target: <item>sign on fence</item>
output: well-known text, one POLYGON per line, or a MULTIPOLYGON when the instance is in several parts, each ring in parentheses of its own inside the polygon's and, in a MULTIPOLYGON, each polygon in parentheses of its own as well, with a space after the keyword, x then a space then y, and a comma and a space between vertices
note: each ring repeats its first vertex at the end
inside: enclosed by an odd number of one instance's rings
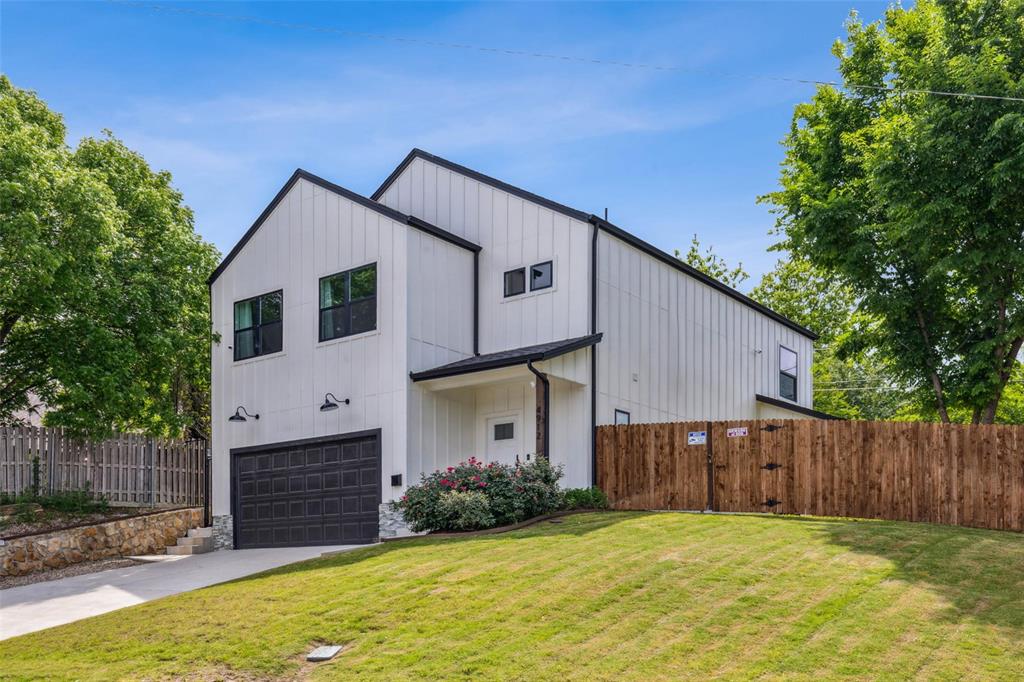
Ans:
POLYGON ((727 429, 727 437, 731 438, 736 437, 743 437, 748 435, 748 427, 733 427, 727 429))
POLYGON ((77 441, 67 436, 62 429, 33 427, 0 427, 0 492, 19 493, 32 487, 37 473, 41 492, 77 490, 88 486, 93 493, 104 495, 114 506, 198 506, 204 504, 206 441, 154 439, 134 434, 120 434, 103 441, 77 441))
POLYGON ((707 443, 707 436, 706 431, 692 431, 688 433, 687 445, 702 445, 707 443))

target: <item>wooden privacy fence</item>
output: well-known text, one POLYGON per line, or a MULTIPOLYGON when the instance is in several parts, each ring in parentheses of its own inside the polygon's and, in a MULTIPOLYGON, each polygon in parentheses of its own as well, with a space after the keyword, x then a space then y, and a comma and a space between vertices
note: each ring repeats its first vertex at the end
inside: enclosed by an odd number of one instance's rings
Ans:
POLYGON ((600 426, 597 435, 598 483, 616 509, 658 509, 763 512, 918 521, 985 528, 1024 531, 1024 426, 821 420, 739 420, 600 426))
POLYGON ((113 506, 199 506, 205 503, 207 442, 202 440, 164 440, 129 434, 120 434, 103 441, 75 441, 58 428, 18 427, 0 427, 0 492, 17 493, 31 488, 33 481, 33 459, 39 458, 39 484, 42 492, 78 490, 88 485, 92 492, 104 495, 113 506))

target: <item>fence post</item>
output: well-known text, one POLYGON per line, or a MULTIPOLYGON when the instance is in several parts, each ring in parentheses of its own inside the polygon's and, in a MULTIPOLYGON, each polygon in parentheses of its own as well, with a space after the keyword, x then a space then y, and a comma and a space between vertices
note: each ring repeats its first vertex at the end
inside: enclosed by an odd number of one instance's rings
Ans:
POLYGON ((151 436, 148 441, 149 476, 149 503, 150 507, 155 507, 155 439, 151 436))
POLYGON ((203 452, 204 460, 204 490, 203 494, 204 504, 204 527, 209 527, 211 524, 211 479, 210 481, 212 452, 206 440, 203 452))
POLYGON ((713 448, 713 422, 708 421, 706 427, 706 445, 707 467, 707 507, 706 511, 714 511, 714 481, 713 477, 714 473, 713 448))

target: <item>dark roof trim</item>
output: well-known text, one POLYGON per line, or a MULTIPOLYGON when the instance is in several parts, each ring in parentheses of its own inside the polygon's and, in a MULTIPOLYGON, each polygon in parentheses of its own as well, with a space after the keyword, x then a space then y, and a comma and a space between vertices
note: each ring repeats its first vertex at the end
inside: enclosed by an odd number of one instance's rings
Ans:
POLYGON ((589 220, 600 229, 670 266, 681 271, 789 328, 812 340, 818 339, 818 335, 814 332, 757 302, 733 288, 721 282, 615 225, 595 215, 590 215, 589 220))
POLYGON ((655 258, 691 276, 780 323, 796 332, 813 340, 818 338, 817 334, 760 304, 734 289, 694 268, 623 229, 593 215, 563 205, 414 147, 371 197, 375 201, 379 199, 415 158, 421 158, 453 171, 575 219, 593 224, 655 258))
POLYGON ((411 378, 415 382, 521 365, 531 362, 539 362, 563 355, 595 344, 601 341, 603 334, 597 333, 560 342, 544 344, 477 356, 423 371, 409 373, 411 378))
POLYGON ((792 403, 783 400, 770 397, 759 394, 755 394, 755 401, 767 404, 801 414, 820 419, 831 420, 842 420, 843 418, 792 403))
POLYGON ((270 214, 279 204, 299 179, 303 179, 325 189, 381 214, 400 223, 405 224, 460 247, 475 253, 480 251, 481 247, 463 238, 417 218, 407 215, 383 205, 302 169, 297 169, 282 188, 213 272, 207 280, 208 285, 212 285, 215 281, 253 236, 270 214))
POLYGON ((371 196, 373 200, 377 201, 409 165, 417 158, 421 158, 447 169, 468 177, 528 201, 535 203, 583 222, 587 221, 590 214, 558 203, 474 170, 429 153, 418 148, 414 148, 371 196))

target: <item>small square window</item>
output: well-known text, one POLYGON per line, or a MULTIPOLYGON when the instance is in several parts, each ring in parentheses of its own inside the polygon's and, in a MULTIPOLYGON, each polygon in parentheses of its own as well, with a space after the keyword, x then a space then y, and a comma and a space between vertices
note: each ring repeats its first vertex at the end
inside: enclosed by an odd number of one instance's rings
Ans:
POLYGON ((551 287, 553 283, 553 261, 548 261, 534 265, 530 269, 530 290, 534 291, 551 287))
POLYGON ((616 409, 614 413, 614 425, 630 425, 630 413, 624 410, 616 409))
POLYGON ((509 297, 519 295, 525 293, 525 283, 526 275, 525 268, 520 268, 505 272, 504 277, 504 296, 509 297))
POLYGON ((514 422, 508 422, 506 423, 499 423, 494 425, 494 441, 505 440, 510 440, 514 438, 514 422))

